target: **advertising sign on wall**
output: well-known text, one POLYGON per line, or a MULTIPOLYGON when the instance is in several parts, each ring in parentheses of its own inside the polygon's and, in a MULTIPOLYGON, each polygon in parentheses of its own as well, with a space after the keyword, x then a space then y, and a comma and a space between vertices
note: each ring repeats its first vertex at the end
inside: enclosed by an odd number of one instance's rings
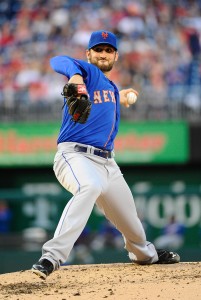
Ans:
MULTIPOLYGON (((189 157, 188 125, 183 122, 149 122, 145 123, 121 122, 119 132, 115 142, 115 153, 117 162, 121 164, 166 163, 180 163, 187 162, 189 157)), ((56 149, 56 144, 59 127, 59 123, 39 123, 31 124, 8 124, 0 125, 0 166, 39 166, 52 165, 53 160, 56 149)))
POLYGON ((123 123, 121 124, 119 133, 116 140, 115 145, 116 158, 119 163, 126 163, 130 164, 135 163, 179 163, 188 161, 189 153, 188 128, 186 123, 182 122, 148 122, 146 123, 123 123))

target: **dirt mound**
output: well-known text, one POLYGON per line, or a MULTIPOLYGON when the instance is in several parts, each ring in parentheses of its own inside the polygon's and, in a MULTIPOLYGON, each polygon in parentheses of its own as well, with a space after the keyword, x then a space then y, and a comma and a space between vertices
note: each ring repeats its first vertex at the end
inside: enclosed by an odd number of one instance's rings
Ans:
POLYGON ((4 274, 0 275, 0 299, 19 300, 39 299, 48 300, 58 299, 63 300, 72 299, 95 300, 107 298, 111 300, 115 299, 117 300, 122 299, 129 300, 133 299, 142 300, 154 300, 158 299, 163 300, 195 300, 200 299, 201 291, 201 263, 197 262, 193 263, 182 263, 171 265, 157 265, 143 266, 135 265, 130 263, 124 264, 82 265, 66 266, 55 272, 44 281, 38 277, 29 270, 19 272, 4 274))

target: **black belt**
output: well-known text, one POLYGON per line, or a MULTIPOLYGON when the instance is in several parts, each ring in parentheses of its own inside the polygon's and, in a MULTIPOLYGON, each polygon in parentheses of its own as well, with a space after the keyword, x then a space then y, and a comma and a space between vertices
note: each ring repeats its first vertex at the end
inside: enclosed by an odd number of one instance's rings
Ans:
MULTIPOLYGON (((91 153, 90 151, 89 153, 102 157, 106 159, 108 158, 112 158, 112 152, 104 150, 92 149, 91 153)), ((74 150, 78 152, 82 152, 86 153, 88 148, 87 146, 85 147, 86 146, 75 145, 74 150)))

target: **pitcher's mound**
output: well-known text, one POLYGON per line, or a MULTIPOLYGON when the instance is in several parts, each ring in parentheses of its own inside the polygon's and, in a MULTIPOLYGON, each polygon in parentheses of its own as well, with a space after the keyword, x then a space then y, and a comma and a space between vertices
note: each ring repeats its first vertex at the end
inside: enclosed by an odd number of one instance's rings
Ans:
POLYGON ((129 263, 125 264, 116 264, 82 265, 66 266, 53 273, 44 281, 38 277, 29 270, 18 272, 0 275, 0 299, 19 300, 39 299, 46 300, 53 300, 58 299, 63 300, 72 299, 95 300, 104 299, 113 300, 111 299, 119 300, 123 299, 128 300, 181 300, 196 300, 201 299, 201 262, 193 263, 181 263, 170 265, 159 265, 141 266, 129 263))

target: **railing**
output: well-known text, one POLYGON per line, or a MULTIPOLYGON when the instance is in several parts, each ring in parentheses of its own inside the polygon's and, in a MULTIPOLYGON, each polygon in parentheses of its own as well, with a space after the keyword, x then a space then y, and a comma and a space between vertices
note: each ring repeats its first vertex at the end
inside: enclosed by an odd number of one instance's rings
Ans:
MULTIPOLYGON (((145 95, 140 96, 138 100, 135 105, 131 105, 129 108, 121 107, 121 118, 125 120, 135 121, 152 120, 160 121, 167 120, 185 120, 189 122, 201 122, 201 98, 199 99, 200 103, 198 102, 195 106, 192 100, 192 103, 188 103, 183 99, 159 98, 157 94, 152 93, 149 97, 145 95)), ((3 101, 0 102, 0 123, 17 122, 22 122, 55 121, 61 121, 62 111, 62 105, 63 105, 61 97, 52 102, 49 102, 45 99, 34 103, 30 102, 17 101, 9 105, 3 101)))

